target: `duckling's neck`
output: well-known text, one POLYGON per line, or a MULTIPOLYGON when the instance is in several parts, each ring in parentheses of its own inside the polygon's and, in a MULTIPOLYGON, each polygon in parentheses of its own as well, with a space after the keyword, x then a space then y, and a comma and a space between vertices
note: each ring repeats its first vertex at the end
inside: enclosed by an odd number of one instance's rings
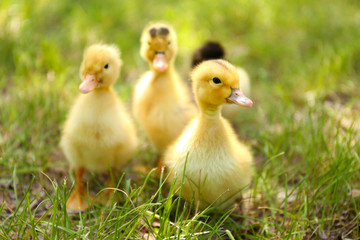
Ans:
POLYGON ((179 83, 179 77, 174 68, 172 68, 174 67, 169 65, 169 66, 165 71, 161 72, 156 71, 152 69, 151 72, 151 78, 150 83, 152 87, 157 93, 158 94, 165 94, 161 91, 165 90, 164 91, 171 93, 172 89, 176 87, 179 83))
POLYGON ((85 98, 90 98, 95 99, 99 97, 100 96, 104 96, 109 94, 110 93, 112 94, 114 91, 112 87, 113 86, 103 86, 95 89, 91 92, 84 95, 81 95, 85 98))
POLYGON ((213 120, 217 120, 221 118, 221 106, 213 105, 209 105, 201 104, 200 102, 199 106, 200 110, 200 116, 202 119, 213 120))
POLYGON ((224 124, 224 120, 221 115, 221 106, 207 106, 205 107, 200 105, 200 114, 198 119, 198 123, 196 131, 196 136, 199 136, 199 138, 204 138, 203 141, 209 141, 210 138, 212 143, 218 143, 223 146, 227 144, 227 137, 226 128, 224 124))
POLYGON ((165 70, 161 72, 159 71, 157 71, 152 68, 151 67, 151 71, 153 75, 154 79, 161 79, 163 77, 167 77, 165 76, 173 74, 174 68, 173 64, 171 63, 169 63, 168 68, 165 70))
POLYGON ((94 91, 94 93, 102 93, 108 91, 112 91, 113 90, 112 86, 101 86, 103 87, 96 88, 94 91))

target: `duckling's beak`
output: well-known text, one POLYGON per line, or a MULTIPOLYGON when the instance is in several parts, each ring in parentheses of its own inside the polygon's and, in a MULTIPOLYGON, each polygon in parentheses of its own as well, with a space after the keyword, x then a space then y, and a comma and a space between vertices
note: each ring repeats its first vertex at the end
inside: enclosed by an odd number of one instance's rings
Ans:
POLYGON ((97 86, 100 83, 97 80, 95 75, 91 74, 87 74, 84 81, 80 84, 79 89, 81 92, 81 93, 85 94, 90 92, 94 90, 97 86))
POLYGON ((228 103, 231 103, 236 104, 240 106, 247 107, 252 107, 253 103, 252 100, 251 100, 247 97, 238 89, 231 89, 231 95, 226 99, 228 103))
POLYGON ((156 70, 161 72, 165 71, 168 67, 168 63, 166 57, 165 59, 165 55, 162 51, 161 53, 157 52, 153 60, 153 66, 155 69, 156 70))

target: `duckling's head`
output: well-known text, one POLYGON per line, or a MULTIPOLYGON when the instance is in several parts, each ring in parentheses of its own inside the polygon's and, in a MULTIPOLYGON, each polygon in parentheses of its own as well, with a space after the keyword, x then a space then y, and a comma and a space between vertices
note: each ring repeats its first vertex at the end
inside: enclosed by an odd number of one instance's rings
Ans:
POLYGON ((140 53, 143 58, 150 63, 151 67, 156 71, 161 72, 165 71, 168 67, 174 60, 174 56, 176 55, 177 49, 176 34, 172 27, 166 24, 162 23, 154 23, 156 24, 151 24, 143 31, 141 39, 141 48, 140 53))
POLYGON ((80 91, 85 94, 99 88, 106 88, 111 86, 115 82, 119 75, 120 69, 122 62, 120 58, 120 51, 115 45, 95 44, 89 47, 85 50, 82 63, 80 69, 80 76, 83 81, 79 87, 80 91))
POLYGON ((230 103, 245 107, 251 107, 253 102, 241 92, 239 84, 239 76, 237 68, 225 60, 218 59, 216 60, 209 60, 201 63, 193 70, 191 75, 193 82, 193 89, 198 103, 201 108, 205 107, 212 108, 218 108, 221 104, 230 103))

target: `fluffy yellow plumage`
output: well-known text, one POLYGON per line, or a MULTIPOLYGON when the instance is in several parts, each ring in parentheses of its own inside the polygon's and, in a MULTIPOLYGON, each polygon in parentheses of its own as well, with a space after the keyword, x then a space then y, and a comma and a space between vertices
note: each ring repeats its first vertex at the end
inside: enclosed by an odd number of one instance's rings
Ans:
MULTIPOLYGON (((214 41, 206 41, 202 46, 195 50, 192 59, 192 69, 197 65, 203 61, 207 60, 216 59, 225 59, 226 52, 224 48, 221 43, 214 41)), ((238 67, 238 71, 240 83, 240 89, 246 96, 250 96, 250 80, 249 76, 245 70, 245 69, 238 67)), ((222 106, 222 114, 225 118, 230 120, 234 120, 237 115, 241 114, 241 108, 238 108, 236 105, 229 104, 222 106)))
POLYGON ((182 192, 182 196, 186 199, 191 200, 194 196, 195 202, 199 201, 201 207, 205 207, 212 203, 224 207, 229 204, 240 194, 242 189, 249 185, 253 172, 252 166, 253 158, 251 153, 247 147, 237 139, 236 135, 228 121, 221 116, 221 105, 227 103, 234 103, 241 106, 250 107, 252 104, 251 100, 244 96, 239 89, 239 75, 236 67, 224 60, 209 60, 198 65, 192 72, 193 88, 200 111, 199 116, 190 122, 176 142, 169 147, 164 156, 164 161, 167 168, 171 173, 169 181, 175 180, 177 186, 180 187, 183 177, 184 181, 182 192), (185 167, 185 177, 183 175, 185 167))
POLYGON ((158 151, 162 154, 169 144, 175 140, 181 133, 186 124, 195 116, 197 110, 195 106, 192 102, 187 87, 181 80, 174 67, 174 61, 177 49, 176 36, 174 31, 169 25, 161 23, 156 23, 148 26, 143 32, 141 39, 141 56, 149 63, 151 70, 145 73, 138 82, 135 89, 133 105, 133 111, 136 118, 158 151))
MULTIPOLYGON (((119 56, 119 51, 115 46, 99 44, 90 46, 85 52, 83 60, 80 70, 80 75, 83 81, 80 87, 80 91, 85 94, 79 96, 72 108, 64 126, 63 133, 61 139, 60 145, 71 167, 76 172, 77 182, 81 181, 82 169, 85 169, 96 172, 105 171, 110 168, 117 169, 125 164, 132 157, 136 150, 138 142, 135 128, 125 109, 112 88, 113 83, 117 80, 122 62, 119 56)), ((77 208, 85 209, 87 205, 76 196, 76 201, 72 203, 68 202, 68 207, 77 210, 77 208)), ((75 189, 82 194, 81 189, 75 189)))

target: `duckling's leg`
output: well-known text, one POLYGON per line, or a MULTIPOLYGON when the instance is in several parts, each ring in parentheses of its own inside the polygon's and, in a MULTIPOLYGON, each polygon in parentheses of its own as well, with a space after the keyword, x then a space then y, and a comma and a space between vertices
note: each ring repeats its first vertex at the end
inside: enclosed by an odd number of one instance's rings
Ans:
POLYGON ((79 209, 82 211, 86 210, 88 207, 88 200, 89 196, 88 195, 84 189, 84 186, 82 181, 82 177, 84 173, 85 169, 84 168, 80 168, 76 170, 75 171, 75 186, 66 203, 67 210, 74 211, 78 211, 79 209))
POLYGON ((160 175, 162 171, 165 171, 164 157, 165 156, 161 155, 159 157, 158 155, 157 166, 156 173, 160 175))
POLYGON ((110 197, 111 196, 112 196, 115 190, 114 189, 115 187, 112 180, 114 178, 115 180, 115 175, 117 171, 115 169, 111 169, 109 172, 109 179, 106 185, 106 189, 107 187, 105 194, 110 197))
POLYGON ((114 189, 115 187, 113 183, 112 178, 115 178, 116 170, 117 169, 111 169, 109 172, 109 179, 106 184, 106 188, 104 189, 102 194, 100 196, 100 202, 101 202, 105 205, 110 205, 112 201, 114 195, 115 189, 114 189))

